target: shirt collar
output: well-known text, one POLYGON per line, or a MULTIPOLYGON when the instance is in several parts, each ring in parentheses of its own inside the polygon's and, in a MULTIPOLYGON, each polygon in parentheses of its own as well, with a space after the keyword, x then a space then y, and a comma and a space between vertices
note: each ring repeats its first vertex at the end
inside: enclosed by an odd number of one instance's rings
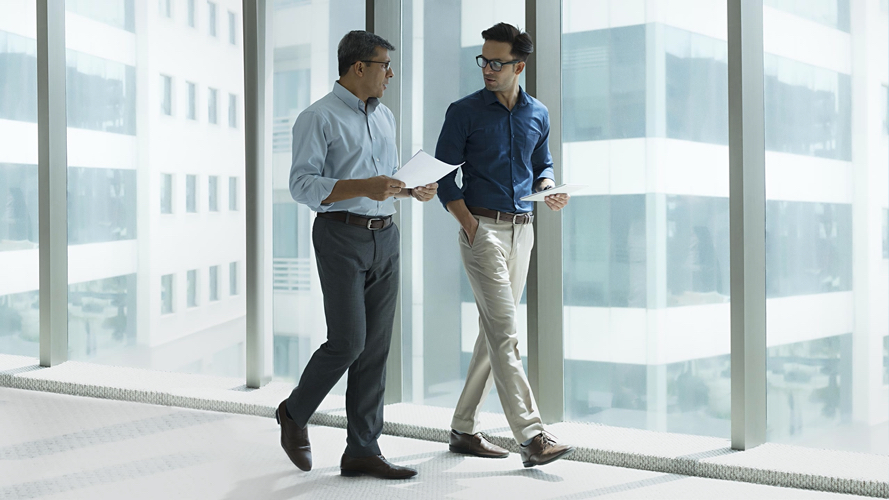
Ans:
POLYGON ((364 102, 343 86, 338 81, 334 83, 333 93, 352 109, 364 113, 367 108, 366 114, 370 115, 375 110, 379 103, 378 99, 374 97, 369 98, 366 105, 364 102))
MULTIPOLYGON (((499 101, 494 92, 491 91, 486 88, 482 88, 482 94, 485 104, 488 105, 499 102, 499 101)), ((516 104, 518 106, 523 106, 527 104, 529 100, 528 95, 520 85, 519 92, 516 104)))

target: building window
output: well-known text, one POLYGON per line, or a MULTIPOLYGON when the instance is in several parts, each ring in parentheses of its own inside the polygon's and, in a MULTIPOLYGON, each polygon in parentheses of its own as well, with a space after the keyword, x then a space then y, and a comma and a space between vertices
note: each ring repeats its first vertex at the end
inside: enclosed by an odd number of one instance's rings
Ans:
POLYGON ((239 294, 238 279, 238 262, 230 262, 229 277, 230 288, 229 292, 231 296, 235 296, 239 294))
POLYGON ((217 5, 213 2, 208 2, 208 32, 210 36, 217 37, 217 5))
POLYGON ((212 88, 208 88, 208 122, 214 124, 218 123, 217 116, 217 112, 218 94, 217 90, 212 88))
POLYGON ((237 211, 238 207, 238 181, 237 177, 229 177, 229 211, 237 211))
POLYGON ((161 87, 162 91, 161 108, 161 112, 165 115, 172 116, 172 77, 164 75, 161 75, 161 87))
POLYGON ((218 176, 208 176, 208 201, 209 211, 218 211, 218 176))
POLYGON ((230 11, 228 13, 229 35, 229 44, 236 45, 236 14, 230 11))
POLYGON ((209 270, 209 301, 219 301, 218 284, 218 272, 219 266, 211 266, 209 270))
POLYGON ((198 303, 197 297, 198 289, 197 279, 198 279, 198 270, 189 270, 187 273, 187 307, 196 307, 198 303))
POLYGON ((196 179, 196 175, 186 175, 186 212, 191 213, 197 213, 196 205, 197 193, 196 179))
POLYGON ((162 17, 172 18, 172 0, 159 0, 159 12, 162 17))
POLYGON ((173 311, 173 274, 169 274, 161 277, 161 314, 171 314, 173 311))
POLYGON ((196 0, 188 0, 187 5, 187 21, 189 27, 196 27, 196 0))
POLYGON ((172 214, 172 174, 161 174, 161 214, 172 214))
POLYGON ((229 94, 229 126, 233 128, 237 128, 237 96, 233 94, 229 94))
POLYGON ((196 120, 196 84, 191 82, 187 82, 187 91, 188 101, 187 114, 187 118, 191 120, 196 120))

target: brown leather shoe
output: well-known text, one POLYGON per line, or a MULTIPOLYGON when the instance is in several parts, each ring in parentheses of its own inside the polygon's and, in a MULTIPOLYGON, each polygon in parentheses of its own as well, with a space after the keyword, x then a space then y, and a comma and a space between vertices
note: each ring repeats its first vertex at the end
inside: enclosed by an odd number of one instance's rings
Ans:
POLYGON ((281 445, 293 464, 303 471, 309 471, 312 467, 312 458, 310 445, 307 428, 302 428, 295 422, 287 416, 286 409, 286 400, 281 402, 275 413, 276 419, 281 427, 281 445))
POLYGON ((485 458, 505 458, 509 456, 509 451, 488 441, 482 433, 471 434, 459 433, 452 429, 449 436, 449 448, 451 452, 472 455, 485 458))
POLYGON ((382 455, 354 458, 344 454, 341 460, 341 475, 350 477, 363 475, 364 474, 383 479, 407 479, 417 475, 417 471, 411 468, 394 465, 387 461, 382 455))
POLYGON ((563 444, 559 444, 554 436, 545 431, 534 437, 528 446, 519 446, 524 467, 530 467, 547 464, 559 459, 574 451, 574 447, 563 444))

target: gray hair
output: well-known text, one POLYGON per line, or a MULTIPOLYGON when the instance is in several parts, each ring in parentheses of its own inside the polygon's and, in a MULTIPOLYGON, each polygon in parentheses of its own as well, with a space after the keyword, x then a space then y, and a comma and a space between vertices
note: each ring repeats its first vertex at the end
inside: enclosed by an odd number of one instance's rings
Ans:
POLYGON ((337 52, 338 60, 338 68, 339 76, 344 76, 355 62, 369 60, 373 58, 377 47, 381 47, 387 50, 395 50, 395 47, 389 42, 383 38, 375 34, 361 30, 354 30, 346 34, 339 43, 337 52))

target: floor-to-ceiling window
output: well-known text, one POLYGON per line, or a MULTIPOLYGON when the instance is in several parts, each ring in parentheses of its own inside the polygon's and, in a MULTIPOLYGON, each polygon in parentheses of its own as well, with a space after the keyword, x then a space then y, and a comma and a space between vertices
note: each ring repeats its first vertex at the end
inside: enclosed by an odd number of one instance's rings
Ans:
POLYGON ((562 4, 562 121, 564 181, 588 186, 572 199, 563 216, 565 419, 636 428, 727 437, 730 429, 728 139, 726 2, 697 2, 695 9, 664 1, 638 5, 625 2, 565 0, 562 4))
MULTIPOLYGON (((358 0, 276 0, 273 4, 274 53, 272 138, 273 200, 272 223, 273 227, 274 377, 293 382, 297 381, 313 352, 326 340, 327 335, 321 290, 317 275, 311 238, 314 214, 309 208, 294 201, 289 190, 289 176, 291 161, 292 128, 299 113, 332 90, 338 75, 336 51, 339 41, 348 31, 365 28, 365 2, 358 0)), ((345 394, 344 378, 332 393, 345 394)))
POLYGON ((889 453, 885 367, 889 278, 883 253, 882 212, 887 205, 889 150, 884 126, 885 114, 882 104, 887 80, 887 15, 877 0, 828 0, 804 3, 769 0, 764 2, 764 70, 766 167, 767 378, 768 436, 769 441, 835 449, 882 453, 889 453))
MULTIPOLYGON (((409 226, 412 275, 403 283, 410 291, 403 305, 406 320, 403 325, 404 373, 404 393, 406 401, 435 406, 454 407, 462 389, 474 345, 479 332, 478 311, 459 255, 458 236, 459 226, 437 198, 427 203, 401 203, 402 220, 409 226)), ((503 0, 479 2, 464 0, 437 1, 427 0, 407 0, 402 3, 405 47, 400 47, 405 68, 395 68, 397 78, 401 69, 402 87, 402 156, 412 155, 421 149, 433 155, 449 103, 483 88, 482 72, 475 60, 484 42, 481 32, 499 22, 506 22, 524 29, 524 3, 520 0, 503 0)), ((526 316, 524 301, 519 310, 519 352, 523 357, 527 355, 526 316)), ((496 392, 493 388, 483 408, 487 411, 502 411, 496 392)))
MULTIPOLYGON (((213 15, 200 1, 188 12, 180 2, 155 4, 125 0, 98 3, 68 0, 66 22, 68 157, 68 238, 69 248, 68 331, 69 359, 146 368, 241 377, 244 373, 245 305, 243 296, 219 293, 216 283, 230 263, 245 259, 244 212, 217 210, 221 200, 216 180, 221 176, 244 178, 243 126, 219 127, 204 118, 213 115, 200 97, 210 87, 238 97, 243 94, 243 54, 238 48, 191 28, 195 19, 213 15), (214 60, 216 65, 195 65, 194 60, 214 60)), ((238 0, 217 2, 234 11, 241 9, 238 0)))
POLYGON ((0 353, 37 357, 39 350, 38 217, 37 126, 36 4, 33 0, 0 3, 0 276, 0 353))

